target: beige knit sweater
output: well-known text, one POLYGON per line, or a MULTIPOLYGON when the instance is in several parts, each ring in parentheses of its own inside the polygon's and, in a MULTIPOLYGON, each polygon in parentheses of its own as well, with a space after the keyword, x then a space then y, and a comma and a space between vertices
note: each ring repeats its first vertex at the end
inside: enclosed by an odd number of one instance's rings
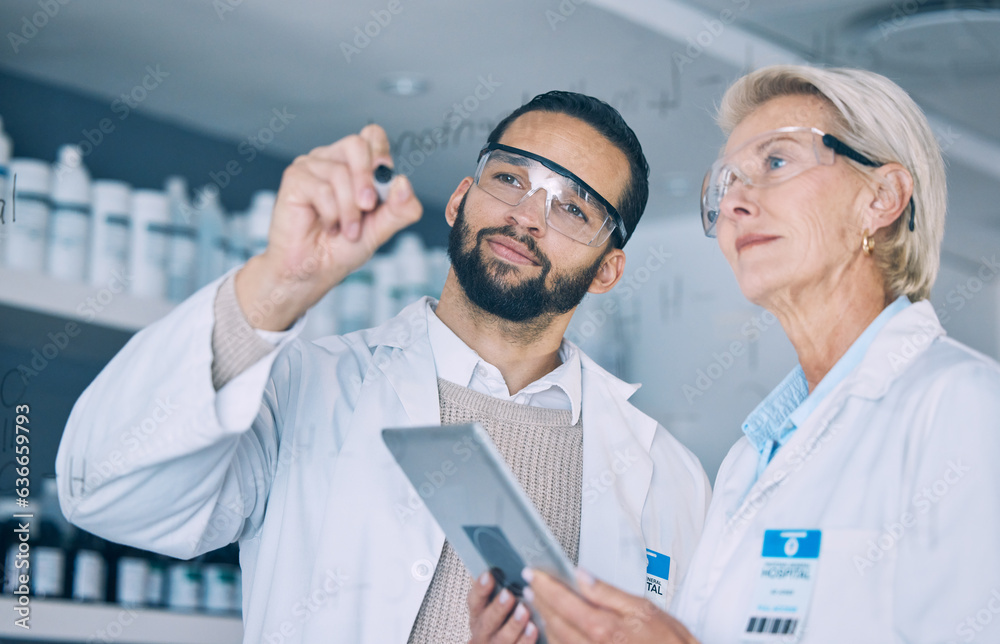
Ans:
MULTIPOLYGON (((507 463, 572 562, 577 564, 581 513, 583 422, 571 427, 571 411, 547 409, 503 401, 444 380, 439 379, 439 388, 442 425, 478 422, 484 426, 507 463)), ((447 540, 434 575, 417 617, 409 640, 410 644, 433 644, 466 643, 471 636, 466 598, 472 583, 471 577, 447 540)))

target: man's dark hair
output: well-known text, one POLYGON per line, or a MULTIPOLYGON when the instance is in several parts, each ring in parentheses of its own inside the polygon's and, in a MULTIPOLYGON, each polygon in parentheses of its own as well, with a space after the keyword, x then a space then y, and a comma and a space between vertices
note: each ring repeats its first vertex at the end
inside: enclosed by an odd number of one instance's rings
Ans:
MULTIPOLYGON (((605 102, 593 97, 573 92, 557 90, 538 95, 508 115, 493 129, 488 138, 488 143, 497 143, 511 123, 520 116, 530 111, 544 111, 564 114, 579 119, 593 127, 604 137, 624 153, 629 162, 630 178, 617 209, 624 221, 627 236, 632 234, 644 210, 648 199, 648 187, 649 167, 637 137, 616 109, 605 102)), ((624 245, 617 231, 612 236, 614 245, 620 248, 624 245)))

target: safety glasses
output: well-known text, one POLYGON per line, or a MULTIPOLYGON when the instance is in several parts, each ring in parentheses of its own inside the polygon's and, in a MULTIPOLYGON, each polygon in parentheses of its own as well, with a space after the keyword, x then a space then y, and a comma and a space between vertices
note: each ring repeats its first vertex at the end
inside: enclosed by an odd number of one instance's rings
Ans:
POLYGON ((604 198, 576 175, 560 165, 543 157, 524 150, 497 143, 490 143, 481 150, 475 177, 475 185, 491 196, 510 206, 518 206, 540 190, 545 190, 545 221, 548 226, 578 242, 590 246, 601 246, 616 229, 624 244, 627 239, 623 220, 615 208, 604 198))
MULTIPOLYGON (((793 178, 816 166, 834 164, 836 155, 841 155, 867 167, 879 167, 884 164, 873 160, 858 152, 832 135, 814 128, 802 127, 786 127, 763 133, 749 140, 735 150, 715 161, 706 175, 702 186, 701 213, 705 236, 715 237, 715 229, 720 213, 721 203, 729 188, 739 179, 744 185, 764 188, 776 185, 793 178)), ((914 230, 915 206, 911 196, 909 230, 914 230)))

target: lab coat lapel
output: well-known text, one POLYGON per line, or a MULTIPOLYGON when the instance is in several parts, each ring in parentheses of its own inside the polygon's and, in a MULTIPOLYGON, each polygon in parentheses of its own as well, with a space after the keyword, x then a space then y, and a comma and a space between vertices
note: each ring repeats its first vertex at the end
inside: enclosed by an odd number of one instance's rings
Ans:
POLYGON ((646 560, 641 518, 654 467, 649 452, 656 429, 655 421, 638 413, 626 401, 638 387, 617 380, 583 355, 582 404, 584 438, 583 451, 583 487, 579 560, 580 566, 598 578, 634 593, 641 594, 644 590, 646 560))
POLYGON ((392 388, 405 411, 411 424, 418 426, 440 424, 440 406, 433 353, 428 339, 426 314, 427 298, 423 298, 405 308, 402 314, 373 332, 370 340, 377 348, 372 364, 373 368, 380 370, 392 388))
POLYGON ((440 555, 445 537, 382 442, 381 430, 386 427, 437 425, 440 421, 436 374, 427 334, 422 302, 417 302, 384 326, 362 334, 372 353, 353 414, 347 440, 342 447, 329 489, 322 539, 326 545, 317 558, 312 587, 322 587, 324 574, 333 569, 344 584, 336 600, 323 605, 320 610, 328 615, 327 619, 309 620, 304 631, 304 641, 322 641, 332 636, 339 641, 374 642, 406 642, 440 555))

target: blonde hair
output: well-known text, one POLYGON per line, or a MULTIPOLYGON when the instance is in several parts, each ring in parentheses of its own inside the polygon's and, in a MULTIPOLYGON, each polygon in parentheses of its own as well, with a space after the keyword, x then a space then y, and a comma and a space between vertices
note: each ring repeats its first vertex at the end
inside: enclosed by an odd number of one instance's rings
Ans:
POLYGON ((892 299, 904 294, 912 301, 927 299, 938 273, 947 202, 945 170, 940 148, 923 112, 906 92, 886 77, 864 70, 844 68, 817 68, 805 66, 778 65, 762 68, 741 78, 726 91, 716 119, 727 135, 748 115, 769 100, 786 95, 816 95, 834 108, 836 131, 830 132, 869 158, 882 163, 897 162, 909 171, 914 183, 912 199, 915 206, 914 231, 909 231, 910 207, 906 207, 896 221, 879 231, 874 257, 883 278, 887 296, 892 299))

